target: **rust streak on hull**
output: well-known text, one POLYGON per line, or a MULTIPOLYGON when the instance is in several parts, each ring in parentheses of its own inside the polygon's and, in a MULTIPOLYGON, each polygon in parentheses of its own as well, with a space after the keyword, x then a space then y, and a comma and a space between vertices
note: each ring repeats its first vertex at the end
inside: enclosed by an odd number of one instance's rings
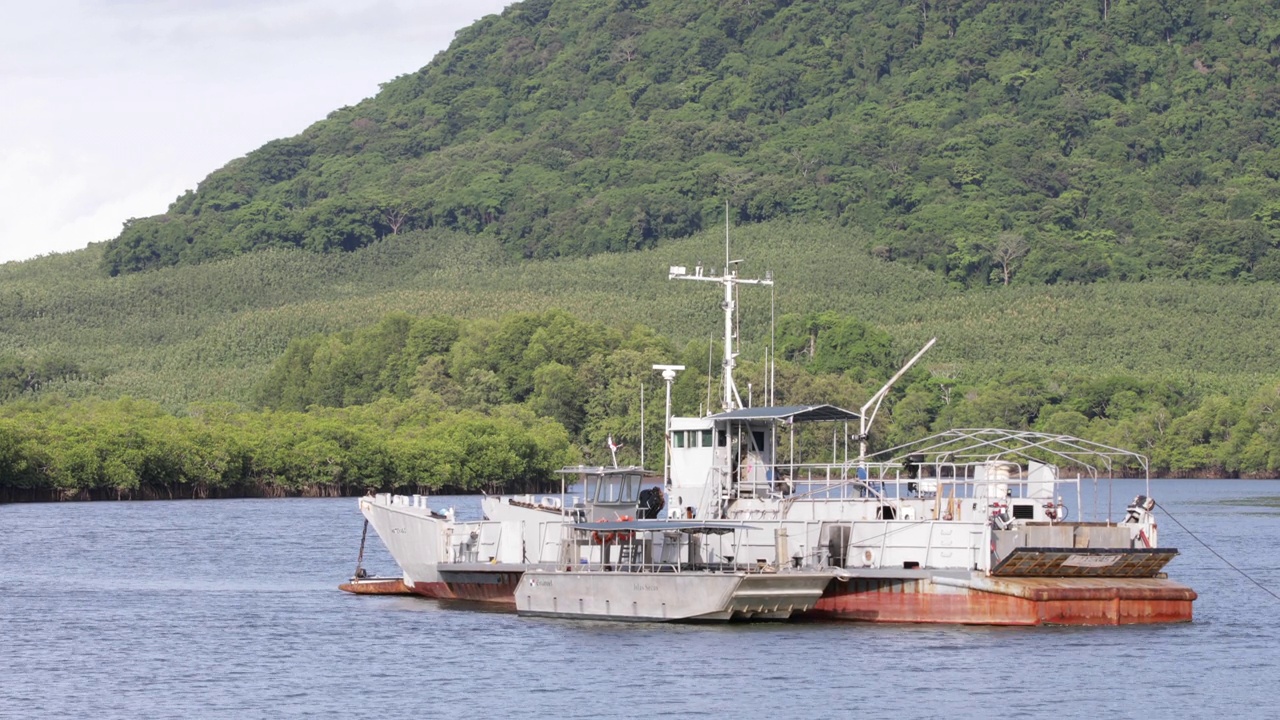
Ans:
POLYGON ((446 581, 414 583, 410 590, 414 594, 428 598, 444 600, 460 600, 509 605, 514 609, 515 602, 514 591, 524 573, 516 572, 478 574, 464 573, 450 573, 453 577, 446 581))
POLYGON ((410 587, 410 591, 414 594, 427 598, 448 600, 457 599, 446 584, 442 582, 415 582, 410 587))
POLYGON ((514 591, 514 584, 507 586, 478 585, 463 583, 451 583, 451 589, 456 599, 506 604, 514 606, 515 602, 514 591))
POLYGON ((523 570, 489 571, 461 571, 452 570, 442 573, 445 584, 454 599, 515 605, 514 593, 523 575, 523 570))
POLYGON ((1112 625, 1190 622, 1196 594, 1189 588, 1164 580, 1132 580, 1103 582, 1060 578, 1001 580, 982 588, 941 587, 924 580, 834 582, 808 617, 871 622, 976 624, 987 625, 1112 625))

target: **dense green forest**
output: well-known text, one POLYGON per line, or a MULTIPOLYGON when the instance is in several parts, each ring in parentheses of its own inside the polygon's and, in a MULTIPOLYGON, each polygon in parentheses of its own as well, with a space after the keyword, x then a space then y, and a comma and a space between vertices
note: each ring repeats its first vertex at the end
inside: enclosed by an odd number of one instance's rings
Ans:
POLYGON ((993 425, 1070 433, 1148 454, 1159 474, 1280 476, 1279 316, 1274 280, 1280 280, 1280 90, 1280 7, 1273 3, 1112 0, 1052 2, 841 0, 526 0, 475 24, 421 71, 389 81, 378 95, 217 169, 161 216, 129 220, 119 238, 81 251, 0 265, 0 499, 343 494, 371 489, 486 491, 536 488, 563 462, 603 462, 607 436, 623 441, 622 461, 638 462, 640 443, 660 450, 658 362, 687 365, 674 390, 677 413, 705 411, 721 332, 717 292, 666 280, 667 266, 723 263, 725 203, 743 273, 774 272, 776 288, 743 288, 739 385, 763 392, 765 351, 776 331, 778 400, 859 406, 900 363, 933 336, 940 342, 900 384, 872 430, 876 448, 956 425, 993 425))
POLYGON ((161 216, 130 220, 103 256, 111 274, 224 257, 259 248, 298 246, 321 252, 348 251, 412 229, 444 228, 491 237, 511 257, 539 258, 646 249, 718 224, 727 199, 736 224, 793 216, 861 229, 872 239, 860 252, 922 266, 960 285, 1180 278, 1227 280, 1280 279, 1280 88, 1280 5, 1243 0, 1112 0, 1024 2, 983 0, 524 0, 461 31, 450 48, 419 71, 387 82, 378 96, 335 112, 295 137, 276 140, 210 174, 161 216))
POLYGON ((542 486, 551 473, 577 457, 562 426, 522 408, 506 406, 487 413, 446 409, 427 400, 387 401, 341 410, 317 408, 310 412, 252 412, 226 403, 194 404, 180 417, 164 412, 156 403, 125 398, 113 401, 48 399, 8 404, 0 414, 0 500, 164 498, 359 494, 369 489, 421 492, 428 490, 470 491, 531 490, 542 486))
MULTIPOLYGON (((150 400, 69 399, 56 393, 19 392, 32 397, 0 405, 0 500, 69 497, 202 497, 232 495, 335 494, 392 489, 408 492, 543 489, 553 470, 574 461, 607 462, 606 438, 621 440, 623 462, 643 463, 642 446, 661 453, 663 388, 651 368, 656 363, 678 360, 688 367, 673 386, 673 406, 681 414, 713 408, 712 359, 719 349, 694 339, 681 348, 643 324, 615 328, 552 310, 465 321, 452 316, 391 313, 372 326, 293 339, 257 386, 253 411, 231 403, 193 403, 175 416, 150 400)), ((1163 472, 1270 475, 1280 471, 1280 428, 1273 416, 1280 399, 1280 381, 1240 398, 1201 392, 1179 381, 1064 372, 1042 375, 1015 368, 985 380, 965 380, 937 365, 908 372, 872 428, 872 448, 886 448, 950 426, 1002 426, 1072 434, 1143 451, 1163 472)), ((832 312, 782 315, 777 324, 776 400, 781 404, 831 403, 854 408, 896 370, 890 335, 854 317, 832 312)), ((828 456, 827 437, 800 436, 798 461, 828 456)), ((738 377, 765 393, 767 365, 747 358, 738 377)))
MULTIPOLYGON (((0 266, 0 497, 147 497, 354 492, 364 489, 531 489, 562 461, 603 461, 606 436, 624 442, 622 461, 638 461, 641 385, 650 411, 645 444, 656 453, 660 386, 653 363, 686 364, 674 393, 678 413, 705 410, 720 318, 716 289, 666 280, 666 265, 723 256, 722 236, 713 231, 651 251, 520 263, 468 235, 410 232, 353 253, 330 255, 280 250, 114 279, 97 273, 102 247, 0 266)), ((933 274, 836 248, 870 241, 839 227, 774 222, 734 231, 734 255, 748 258, 747 272, 773 269, 778 289, 744 288, 740 383, 762 393, 771 306, 777 305, 778 400, 859 406, 895 366, 933 335, 940 343, 902 383, 872 430, 878 448, 954 425, 996 425, 1068 432, 1148 453, 1159 473, 1280 475, 1280 429, 1274 421, 1280 386, 1273 364, 1280 321, 1266 284, 1217 286, 1183 281, 954 289, 933 274)))
MULTIPOLYGON (((193 402, 230 401, 250 406, 254 390, 292 339, 373 325, 390 312, 497 318, 513 310, 540 311, 559 308, 581 318, 617 327, 645 322, 678 344, 719 336, 720 315, 714 289, 666 281, 666 267, 723 257, 723 233, 712 231, 650 251, 585 258, 519 262, 504 258, 495 241, 442 231, 402 234, 353 253, 320 255, 298 250, 272 250, 204 264, 111 278, 96 272, 103 247, 0 266, 0 354, 32 368, 46 362, 72 363, 79 371, 40 383, 41 392, 152 399, 174 413, 193 402)), ((888 331, 898 360, 908 357, 933 335, 940 339, 925 361, 941 371, 977 381, 1016 368, 1043 375, 1059 371, 1176 379, 1203 391, 1244 395, 1276 376, 1274 360, 1280 352, 1280 320, 1274 288, 1266 283, 1219 285, 1186 281, 1002 287, 960 291, 928 272, 841 249, 866 247, 870 238, 839 226, 776 222, 733 229, 734 255, 747 258, 745 273, 774 272, 779 315, 840 311, 888 331)), ((742 334, 757 356, 768 333, 771 294, 756 288, 742 292, 742 334)))
MULTIPOLYGON (((686 415, 716 407, 711 366, 701 370, 707 354, 719 357, 718 349, 693 340, 678 353, 669 342, 641 324, 622 331, 582 321, 560 310, 462 324, 448 317, 391 314, 373 327, 293 341, 259 389, 259 402, 268 409, 359 406, 387 398, 432 397, 451 407, 480 411, 513 403, 555 420, 570 433, 587 459, 603 462, 606 437, 637 439, 643 430, 638 389, 646 385, 648 407, 661 406, 663 389, 650 367, 673 357, 688 367, 673 386, 673 407, 686 415)), ((1075 435, 1142 451, 1163 471, 1262 474, 1280 472, 1280 428, 1272 416, 1280 399, 1280 382, 1274 382, 1241 399, 1199 391, 1178 380, 1137 378, 1133 375, 1059 372, 1041 375, 1013 367, 985 380, 960 380, 936 368, 912 370, 894 390, 887 411, 872 428, 872 446, 877 449, 904 443, 950 426, 1030 428, 1075 435)), ((899 367, 888 334, 854 317, 831 312, 783 315, 777 324, 777 404, 829 403, 855 408, 899 367)), ((767 367, 761 360, 743 362, 739 378, 765 392, 767 367)), ((825 439, 814 437, 800 453, 819 457, 830 451, 825 439)), ((661 448, 661 423, 644 425, 648 447, 661 448)), ((638 462, 634 446, 623 458, 638 462)))

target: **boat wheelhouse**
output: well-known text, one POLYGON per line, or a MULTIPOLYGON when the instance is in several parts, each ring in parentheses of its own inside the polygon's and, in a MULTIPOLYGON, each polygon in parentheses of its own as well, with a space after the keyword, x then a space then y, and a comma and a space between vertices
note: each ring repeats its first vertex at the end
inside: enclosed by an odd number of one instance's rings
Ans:
POLYGON ((671 496, 670 513, 676 517, 720 517, 726 508, 725 501, 776 498, 792 494, 799 479, 795 440, 795 426, 810 423, 837 423, 835 430, 842 437, 848 437, 850 424, 859 421, 859 414, 829 405, 741 408, 701 418, 671 417, 670 481, 667 494, 671 496))

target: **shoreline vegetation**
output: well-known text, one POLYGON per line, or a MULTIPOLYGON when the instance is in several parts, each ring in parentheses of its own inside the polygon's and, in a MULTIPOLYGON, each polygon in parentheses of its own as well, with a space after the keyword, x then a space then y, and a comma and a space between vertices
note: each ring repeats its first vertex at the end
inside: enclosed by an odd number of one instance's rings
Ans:
MULTIPOLYGON (((145 488, 124 491, 110 488, 78 489, 64 490, 51 488, 37 489, 24 489, 8 488, 0 489, 0 505, 23 503, 111 502, 187 501, 210 500, 257 499, 354 498, 369 494, 369 489, 349 486, 318 486, 299 488, 283 488, 272 486, 225 488, 204 488, 183 486, 176 488, 145 488)), ((1192 473, 1180 473, 1176 475, 1152 476, 1151 481, 1198 479, 1213 482, 1232 480, 1263 481, 1280 479, 1280 473, 1261 476, 1224 476, 1208 477, 1192 473)), ((479 490, 453 491, 447 488, 432 490, 422 488, 418 495, 481 496, 487 494, 479 490)), ((527 491, 535 495, 558 492, 559 488, 548 483, 527 491)), ((1126 475, 1115 480, 1134 479, 1126 475)), ((416 494, 408 491, 400 494, 416 494)))
POLYGON ((427 490, 458 492, 532 491, 573 457, 567 434, 559 424, 517 407, 499 408, 488 414, 465 410, 446 413, 431 404, 385 400, 356 408, 318 409, 308 413, 240 410, 231 405, 194 406, 185 417, 166 414, 156 403, 127 399, 25 402, 0 406, 0 499, 157 499, 172 498, 329 496, 362 494, 372 489, 411 493, 427 490))
POLYGON ((355 497, 365 494, 362 489, 337 486, 300 488, 288 490, 272 486, 225 488, 183 486, 176 488, 142 488, 135 490, 122 490, 111 488, 73 489, 24 489, 8 488, 0 491, 0 504, 32 502, 144 501, 247 499, 322 498, 355 497))
MULTIPOLYGON (((232 403, 193 403, 174 413, 152 400, 69 398, 56 393, 22 390, 0 406, 0 501, 334 496, 390 491, 402 493, 540 492, 553 488, 553 471, 571 463, 608 463, 607 438, 621 440, 620 464, 640 464, 640 433, 653 453, 661 453, 663 389, 650 368, 675 358, 687 367, 671 388, 675 414, 700 414, 712 406, 707 389, 719 374, 703 372, 709 346, 693 340, 683 348, 641 324, 617 328, 553 311, 511 314, 496 320, 391 313, 369 327, 293 340, 257 387, 253 409, 232 403)), ((946 364, 914 368, 901 378, 872 427, 873 450, 888 448, 947 427, 1013 427, 1071 435, 1147 454, 1155 477, 1280 478, 1280 427, 1272 421, 1280 385, 1263 386, 1245 398, 1198 389, 1176 380, 1011 370, 991 379, 956 377, 946 364)), ((776 333, 775 403, 860 406, 899 366, 891 335, 852 316, 829 312, 779 317, 776 333)), ((831 457, 831 434, 817 429, 797 436, 796 462, 831 457)), ((742 383, 767 376, 765 363, 744 356, 738 370, 742 383)))

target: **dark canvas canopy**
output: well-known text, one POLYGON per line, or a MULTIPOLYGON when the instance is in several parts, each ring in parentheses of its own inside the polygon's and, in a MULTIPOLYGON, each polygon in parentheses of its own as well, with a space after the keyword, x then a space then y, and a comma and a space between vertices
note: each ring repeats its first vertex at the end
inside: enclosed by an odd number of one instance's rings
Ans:
POLYGON ((802 405, 742 408, 710 416, 713 421, 746 420, 778 420, 795 422, 856 421, 860 420, 860 414, 830 405, 802 405))

